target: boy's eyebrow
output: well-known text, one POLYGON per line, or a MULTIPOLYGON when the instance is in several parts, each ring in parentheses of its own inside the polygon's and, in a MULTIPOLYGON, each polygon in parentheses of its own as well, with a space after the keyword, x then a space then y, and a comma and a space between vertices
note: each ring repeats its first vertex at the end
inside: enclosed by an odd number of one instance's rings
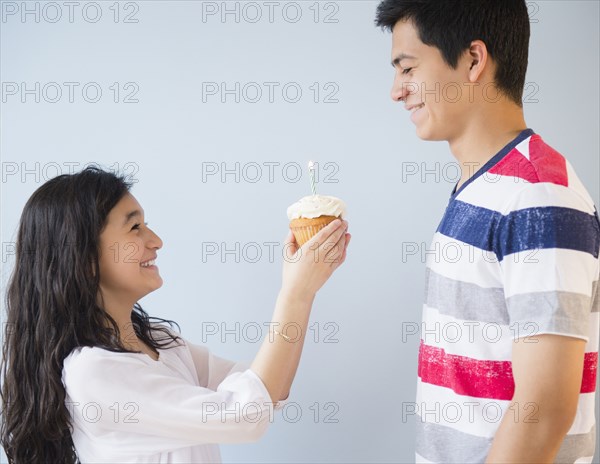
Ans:
POLYGON ((401 61, 405 59, 416 59, 416 57, 409 55, 408 55, 404 53, 400 53, 391 63, 392 67, 395 67, 400 64, 401 61))
POLYGON ((124 224, 123 222, 123 226, 130 222, 132 218, 136 217, 137 216, 141 216, 141 211, 139 210, 135 210, 126 214, 124 224))

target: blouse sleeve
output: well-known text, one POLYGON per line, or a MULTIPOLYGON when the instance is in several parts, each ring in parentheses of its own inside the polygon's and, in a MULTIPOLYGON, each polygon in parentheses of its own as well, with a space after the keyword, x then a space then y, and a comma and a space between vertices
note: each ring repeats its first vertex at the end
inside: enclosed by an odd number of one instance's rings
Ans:
MULTIPOLYGON (((91 434, 111 434, 116 437, 122 432, 135 437, 130 440, 139 440, 140 454, 160 452, 180 447, 212 443, 240 443, 256 441, 262 436, 273 419, 273 404, 261 379, 250 369, 230 374, 220 382, 215 390, 190 384, 170 371, 169 367, 158 362, 150 365, 141 359, 113 354, 99 356, 86 347, 75 356, 68 356, 64 363, 63 378, 71 414, 76 421, 91 434)), ((128 443, 128 449, 135 448, 137 443, 128 443)))
MULTIPOLYGON (((242 372, 250 368, 250 362, 236 362, 214 355, 207 347, 194 344, 184 339, 184 340, 190 351, 197 373, 200 385, 215 391, 221 383, 230 375, 237 372, 242 372)), ((281 400, 275 404, 274 409, 280 411, 289 401, 289 397, 284 400, 281 400)))
POLYGON ((196 369, 200 385, 213 390, 216 390, 218 386, 228 375, 246 370, 250 367, 250 363, 244 362, 237 362, 216 356, 205 346, 196 345, 186 340, 185 342, 189 349, 196 369))

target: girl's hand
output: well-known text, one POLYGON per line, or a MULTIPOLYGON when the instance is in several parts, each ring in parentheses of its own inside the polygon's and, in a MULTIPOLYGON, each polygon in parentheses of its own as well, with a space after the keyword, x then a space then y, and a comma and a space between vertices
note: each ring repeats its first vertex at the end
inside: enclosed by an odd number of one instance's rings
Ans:
POLYGON ((296 299, 312 301, 316 293, 329 278, 332 274, 345 260, 347 247, 352 236, 347 232, 348 222, 344 220, 336 219, 321 230, 299 249, 293 234, 290 230, 285 240, 284 250, 283 279, 281 292, 286 295, 296 299))

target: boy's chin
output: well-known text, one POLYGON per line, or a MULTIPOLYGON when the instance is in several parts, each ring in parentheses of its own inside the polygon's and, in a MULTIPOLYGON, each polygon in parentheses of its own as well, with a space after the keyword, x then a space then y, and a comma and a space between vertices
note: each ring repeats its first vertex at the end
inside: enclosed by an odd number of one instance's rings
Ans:
POLYGON ((431 131, 424 128, 421 128, 417 127, 416 130, 416 134, 421 140, 426 141, 445 141, 448 139, 441 134, 437 134, 431 131))

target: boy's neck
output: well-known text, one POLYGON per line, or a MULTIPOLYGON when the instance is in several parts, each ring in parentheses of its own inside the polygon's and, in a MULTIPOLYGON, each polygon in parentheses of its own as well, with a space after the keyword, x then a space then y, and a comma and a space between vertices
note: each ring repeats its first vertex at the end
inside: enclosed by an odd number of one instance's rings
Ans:
POLYGON ((453 139, 448 141, 450 149, 460 166, 462 174, 458 185, 457 190, 476 172, 505 146, 527 128, 522 109, 514 104, 504 104, 495 108, 489 109, 484 114, 480 114, 471 120, 460 135, 453 139))

